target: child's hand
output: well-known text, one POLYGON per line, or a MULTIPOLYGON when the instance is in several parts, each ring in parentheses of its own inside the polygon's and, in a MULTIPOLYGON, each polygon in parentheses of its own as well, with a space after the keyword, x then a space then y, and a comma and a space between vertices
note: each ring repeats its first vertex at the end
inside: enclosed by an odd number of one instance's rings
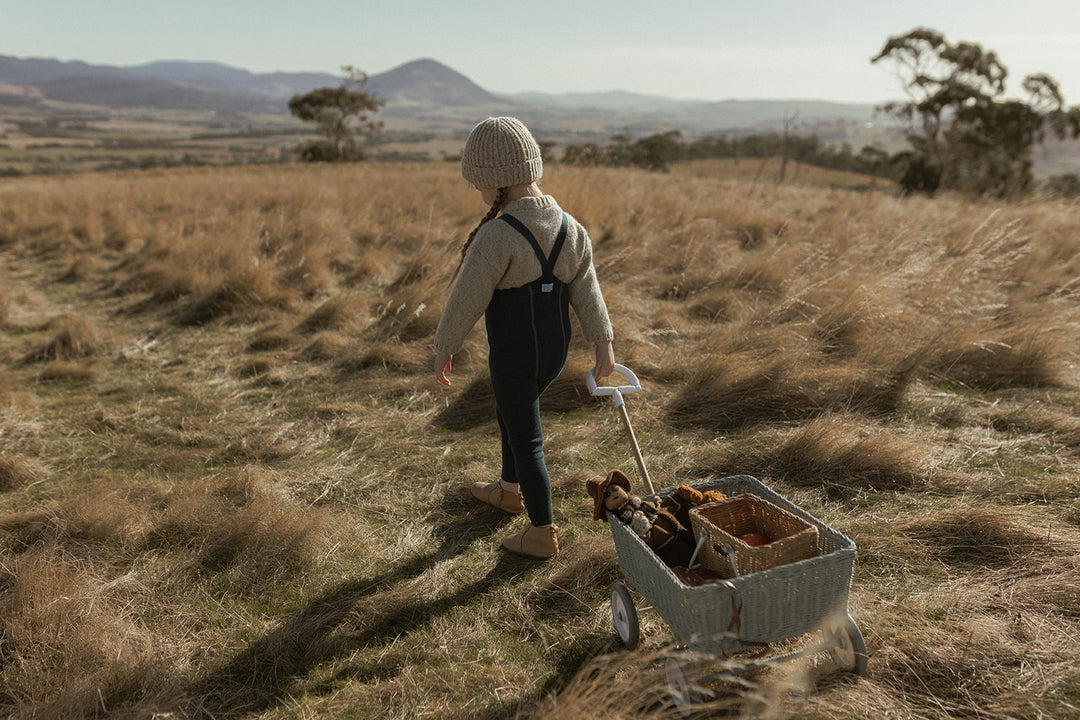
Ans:
POLYGON ((452 355, 439 353, 435 355, 434 368, 437 380, 442 384, 450 387, 451 383, 446 374, 452 373, 452 355))
POLYGON ((593 369, 593 377, 597 381, 609 375, 614 371, 615 361, 611 341, 601 341, 596 343, 595 347, 596 353, 596 363, 593 369))

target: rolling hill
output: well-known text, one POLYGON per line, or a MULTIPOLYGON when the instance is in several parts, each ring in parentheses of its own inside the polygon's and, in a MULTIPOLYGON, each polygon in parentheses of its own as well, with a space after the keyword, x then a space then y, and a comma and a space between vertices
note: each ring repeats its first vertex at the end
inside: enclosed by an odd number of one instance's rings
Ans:
MULTIPOLYGON (((690 101, 619 91, 604 93, 559 95, 535 93, 499 95, 486 90, 461 73, 433 59, 419 59, 370 77, 369 89, 387 102, 380 116, 389 119, 410 119, 432 124, 462 125, 489 114, 513 113, 542 128, 600 132, 681 128, 690 132, 774 128, 787 116, 797 115, 802 123, 850 122, 863 124, 873 117, 874 106, 802 100, 729 100, 721 102, 690 101)), ((161 61, 127 68, 35 58, 0 57, 0 83, 22 91, 0 93, 0 105, 25 105, 31 95, 46 101, 92 105, 112 109, 142 108, 240 113, 287 114, 286 103, 293 94, 341 82, 341 77, 323 73, 256 73, 212 62, 161 61)))

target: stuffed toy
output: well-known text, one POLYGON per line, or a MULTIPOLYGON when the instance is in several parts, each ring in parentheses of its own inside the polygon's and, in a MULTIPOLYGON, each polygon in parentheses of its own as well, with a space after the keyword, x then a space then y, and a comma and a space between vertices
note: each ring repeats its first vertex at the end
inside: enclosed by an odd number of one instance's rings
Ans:
POLYGON ((610 511, 640 537, 669 566, 684 566, 688 564, 694 549, 694 538, 688 527, 679 521, 672 512, 666 498, 658 504, 632 494, 631 482, 623 472, 614 469, 606 478, 596 476, 587 481, 587 491, 594 501, 594 519, 607 521, 606 511, 610 511))
POLYGON ((693 528, 689 513, 691 508, 706 503, 714 502, 726 499, 724 494, 715 490, 710 490, 703 492, 687 485, 681 485, 665 499, 665 503, 670 511, 675 517, 679 523, 688 528, 693 528))
POLYGON ((676 489, 675 493, 681 498, 694 505, 720 501, 727 499, 726 495, 716 490, 710 490, 703 492, 686 485, 681 485, 676 489))

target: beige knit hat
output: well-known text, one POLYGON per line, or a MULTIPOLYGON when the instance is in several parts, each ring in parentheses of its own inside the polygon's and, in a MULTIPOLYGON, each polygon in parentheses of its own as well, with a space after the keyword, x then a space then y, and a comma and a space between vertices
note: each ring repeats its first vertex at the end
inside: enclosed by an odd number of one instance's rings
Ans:
POLYGON ((473 128, 465 144, 462 154, 462 176, 471 184, 482 187, 502 188, 535 181, 542 176, 542 160, 539 146, 525 125, 513 117, 494 117, 482 121, 473 128))

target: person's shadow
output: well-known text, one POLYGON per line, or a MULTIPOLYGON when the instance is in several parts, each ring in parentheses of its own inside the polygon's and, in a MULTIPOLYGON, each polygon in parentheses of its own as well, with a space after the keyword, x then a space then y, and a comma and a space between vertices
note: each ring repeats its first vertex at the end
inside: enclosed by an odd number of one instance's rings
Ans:
MULTIPOLYGON (((328 592, 288 618, 278 629, 255 641, 226 664, 188 685, 183 694, 192 704, 187 708, 192 717, 227 718, 260 713, 289 699, 291 685, 322 663, 347 655, 357 649, 389 641, 424 626, 460 604, 513 579, 535 561, 504 553, 485 575, 450 594, 414 602, 405 599, 389 609, 372 601, 373 608, 362 608, 363 603, 401 582, 419 577, 436 564, 462 554, 475 542, 491 542, 490 535, 504 522, 506 516, 479 512, 452 519, 435 529, 443 543, 434 551, 416 558, 386 574, 349 581, 328 592)), ((388 661, 343 669, 325 683, 327 693, 339 682, 394 677, 399 671, 401 662, 388 661)))

